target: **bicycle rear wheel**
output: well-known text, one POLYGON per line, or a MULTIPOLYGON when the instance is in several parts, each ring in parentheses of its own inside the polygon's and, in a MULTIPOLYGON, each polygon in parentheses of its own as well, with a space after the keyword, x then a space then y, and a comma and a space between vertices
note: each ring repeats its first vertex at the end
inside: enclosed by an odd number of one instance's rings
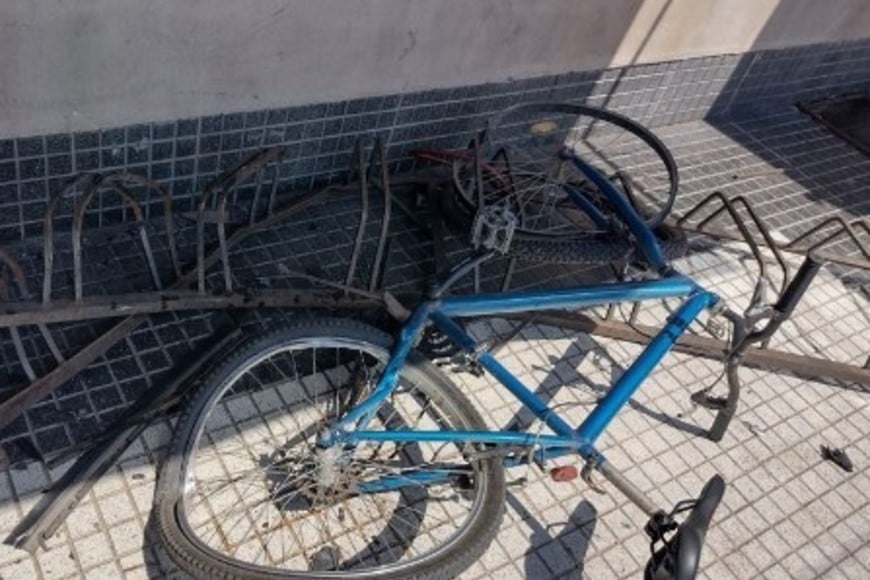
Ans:
MULTIPOLYGON (((318 450, 314 443, 318 433, 368 393, 389 355, 390 337, 353 321, 322 319, 277 329, 244 345, 206 380, 186 405, 174 433, 155 496, 158 530, 172 558, 185 570, 200 578, 422 578, 451 576, 463 570, 484 552, 498 528, 503 511, 505 489, 503 467, 497 459, 468 460, 463 445, 436 443, 359 443, 355 448, 318 450), (408 475, 434 469, 443 477, 424 483, 408 475), (388 479, 401 485, 371 488, 388 479)), ((399 386, 373 419, 370 429, 484 429, 483 421, 463 395, 436 368, 419 357, 412 357, 402 371, 399 386)))
MULTIPOLYGON (((471 151, 439 153, 443 161, 452 161, 454 203, 449 206, 449 220, 456 229, 466 232, 470 230, 479 205, 507 205, 519 220, 509 252, 527 261, 590 264, 605 264, 636 256, 634 247, 623 230, 621 220, 606 198, 561 152, 569 148, 608 177, 618 191, 625 195, 650 228, 657 234, 665 256, 671 259, 684 256, 687 246, 685 235, 663 224, 673 205, 679 181, 676 163, 666 146, 649 129, 626 117, 600 108, 566 103, 527 103, 509 107, 490 118, 485 131, 481 133, 478 156, 471 151)), ((438 159, 439 152, 429 152, 428 158, 438 159)))

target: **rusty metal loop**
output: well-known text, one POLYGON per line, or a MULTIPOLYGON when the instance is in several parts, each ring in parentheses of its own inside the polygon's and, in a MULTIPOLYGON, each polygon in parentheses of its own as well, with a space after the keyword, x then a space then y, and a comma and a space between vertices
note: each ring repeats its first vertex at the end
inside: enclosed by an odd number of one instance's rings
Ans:
POLYGON ((286 150, 282 147, 274 147, 256 153, 245 160, 241 164, 225 173, 208 185, 204 189, 197 207, 196 228, 197 244, 196 257, 197 279, 199 293, 205 293, 205 213, 211 198, 218 192, 219 197, 218 202, 220 207, 217 224, 221 256, 224 266, 224 275, 228 290, 231 290, 231 282, 227 282, 230 276, 229 271, 225 218, 226 201, 228 194, 271 162, 282 159, 286 150))
POLYGON ((135 193, 107 178, 93 185, 85 190, 74 214, 71 228, 73 257, 74 297, 76 301, 81 301, 83 293, 82 252, 82 234, 85 212, 98 191, 109 188, 116 192, 131 208, 134 214, 136 224, 153 280, 158 290, 162 288, 156 266, 145 229, 144 214, 135 193))
POLYGON ((49 304, 51 300, 53 267, 54 259, 53 235, 54 231, 54 214, 57 204, 70 193, 86 185, 93 187, 102 180, 102 175, 87 173, 79 175, 63 189, 51 196, 47 205, 43 219, 43 275, 42 298, 43 304, 49 304))
POLYGON ((173 215, 172 193, 160 183, 146 177, 124 172, 110 175, 103 181, 114 187, 125 187, 129 183, 154 191, 160 197, 163 207, 163 212, 169 250, 173 268, 176 277, 181 277, 182 273, 178 254, 173 215))

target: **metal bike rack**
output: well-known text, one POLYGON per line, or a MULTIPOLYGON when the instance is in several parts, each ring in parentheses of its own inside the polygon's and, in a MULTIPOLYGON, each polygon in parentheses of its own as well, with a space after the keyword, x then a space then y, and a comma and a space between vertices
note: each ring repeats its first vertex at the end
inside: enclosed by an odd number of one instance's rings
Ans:
MULTIPOLYGON (((29 291, 23 269, 11 251, 0 247, 0 262, 6 266, 0 274, 3 310, 0 314, 0 329, 9 328, 20 364, 31 382, 0 403, 0 428, 7 426, 26 409, 69 380, 142 324, 147 314, 180 310, 271 307, 296 308, 366 308, 385 305, 384 295, 374 290, 382 277, 391 203, 387 201, 368 290, 333 282, 301 272, 289 274, 327 288, 338 289, 340 293, 328 290, 256 289, 234 288, 229 251, 252 235, 287 219, 329 196, 358 189, 363 200, 369 197, 367 179, 342 187, 333 186, 300 197, 276 209, 280 165, 285 150, 277 146, 252 155, 235 168, 223 174, 204 189, 196 210, 196 261, 194 267, 182 274, 174 234, 172 201, 167 190, 155 182, 128 173, 103 177, 91 175, 76 180, 49 200, 44 219, 42 301, 36 303, 29 291), (155 291, 88 297, 83 292, 82 234, 87 206, 99 192, 106 189, 116 192, 134 214, 136 228, 155 291), (62 198, 71 196, 82 188, 83 192, 74 214, 71 227, 74 289, 73 297, 53 297, 55 209, 62 198), (175 280, 168 284, 161 280, 144 224, 144 214, 133 185, 156 191, 161 200, 175 280), (115 325, 75 353, 64 357, 46 324, 94 319, 121 318, 115 325), (20 337, 19 327, 36 324, 58 365, 40 377, 35 372, 20 337), (228 199, 241 185, 255 182, 247 223, 227 234, 228 199), (206 289, 206 272, 220 262, 224 287, 221 292, 206 289), (206 221, 216 221, 219 246, 206 253, 206 221), (17 300, 11 300, 10 287, 17 288, 17 300), (218 207, 216 213, 210 210, 211 202, 218 207), (267 199, 265 211, 261 208, 263 198, 267 199)), ((391 197, 384 142, 375 142, 370 163, 365 167, 362 143, 356 144, 355 169, 363 176, 378 174, 374 181, 388 201, 391 197)), ((354 280, 357 257, 362 250, 363 238, 357 235, 347 279, 354 280)), ((405 314, 396 300, 387 300, 386 304, 397 317, 405 314)), ((367 204, 363 203, 360 219, 362 235, 367 213, 367 204)))
MULTIPOLYGON (((305 195, 276 210, 282 148, 273 148, 257 153, 217 179, 205 188, 196 209, 196 261, 194 267, 183 274, 174 237, 172 205, 168 192, 155 182, 127 174, 82 177, 50 199, 44 222, 43 302, 35 302, 28 291, 24 271, 11 252, 0 246, 0 260, 12 277, 11 281, 0 270, 0 328, 9 328, 19 360, 31 382, 0 404, 0 427, 8 425, 17 415, 67 381, 116 344, 130 335, 151 313, 197 309, 214 310, 270 307, 301 308, 385 309, 398 319, 408 314, 395 298, 377 290, 382 284, 393 200, 384 141, 377 139, 366 165, 362 140, 355 143, 351 173, 347 186, 331 187, 305 195), (230 250, 252 235, 289 218, 332 194, 359 190, 361 201, 361 216, 344 285, 301 272, 288 274, 334 290, 254 290, 234 287, 230 261, 230 250), (111 187, 132 209, 143 251, 155 288, 153 292, 87 297, 83 295, 82 229, 87 206, 100 190, 111 187), (85 188, 72 222, 74 297, 53 298, 51 283, 54 255, 54 212, 60 200, 80 188, 85 188), (144 226, 144 215, 131 183, 157 191, 162 201, 175 281, 164 289, 144 226), (124 319, 66 360, 55 344, 47 324, 109 317, 124 319), (353 287, 369 209, 370 183, 383 194, 384 208, 367 289, 353 287), (18 326, 37 324, 59 364, 44 376, 36 376, 18 333, 18 326), (227 235, 228 199, 242 184, 255 181, 247 222, 227 235), (224 291, 210 291, 206 285, 206 272, 219 262, 221 267, 224 291), (206 251, 206 221, 216 221, 219 247, 206 251), (11 300, 9 286, 17 287, 19 300, 11 300), (268 189, 265 212, 260 207, 268 189), (212 199, 218 212, 210 212, 212 199)), ((177 393, 239 333, 216 337, 215 346, 194 360, 171 381, 148 390, 97 439, 53 458, 42 458, 47 464, 56 463, 84 450, 80 457, 7 538, 5 542, 34 552, 61 523, 97 480, 147 425, 147 420, 174 402, 177 393)))

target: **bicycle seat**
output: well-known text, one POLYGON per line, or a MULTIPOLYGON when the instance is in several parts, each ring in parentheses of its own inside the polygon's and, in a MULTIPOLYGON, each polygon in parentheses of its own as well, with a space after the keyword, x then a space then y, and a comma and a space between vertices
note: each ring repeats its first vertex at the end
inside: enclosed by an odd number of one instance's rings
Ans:
POLYGON ((676 534, 659 549, 654 552, 647 565, 645 573, 645 580, 691 580, 695 578, 706 533, 713 515, 724 494, 725 484, 722 476, 716 475, 707 482, 685 521, 677 529, 676 534))

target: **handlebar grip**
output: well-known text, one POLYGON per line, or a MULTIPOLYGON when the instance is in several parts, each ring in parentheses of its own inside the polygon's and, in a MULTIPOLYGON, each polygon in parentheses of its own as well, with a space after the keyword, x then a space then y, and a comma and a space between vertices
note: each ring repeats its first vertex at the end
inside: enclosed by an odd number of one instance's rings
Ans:
POLYGON ((790 316, 810 285, 823 264, 823 262, 817 260, 810 255, 807 255, 798 271, 773 308, 785 318, 790 316))

